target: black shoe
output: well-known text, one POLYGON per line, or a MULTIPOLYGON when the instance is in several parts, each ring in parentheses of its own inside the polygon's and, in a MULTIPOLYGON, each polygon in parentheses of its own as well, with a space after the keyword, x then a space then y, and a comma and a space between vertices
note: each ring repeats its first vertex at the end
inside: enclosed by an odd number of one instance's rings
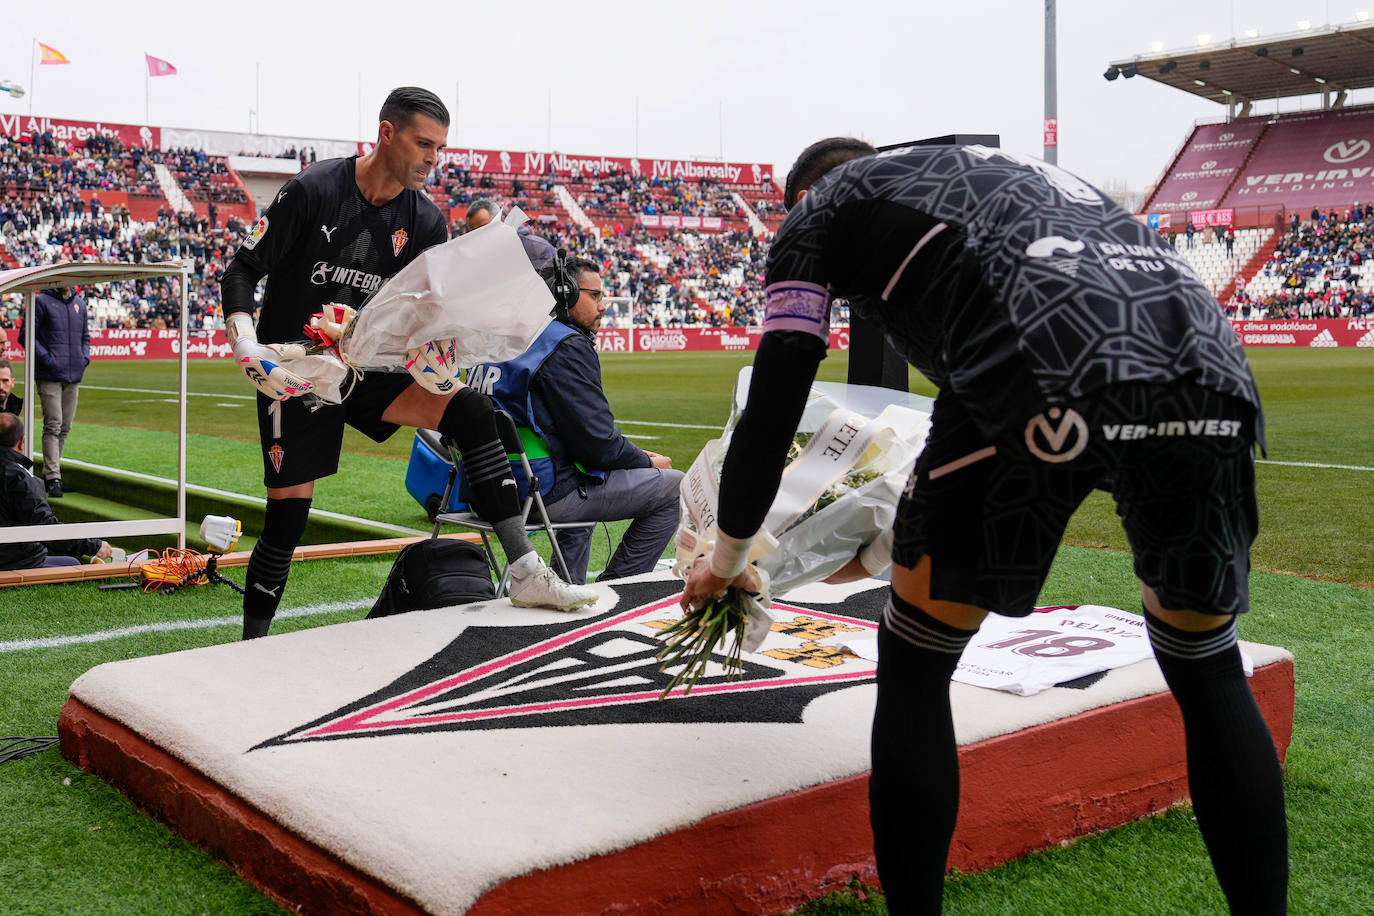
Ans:
POLYGON ((51 479, 46 482, 46 490, 48 498, 62 498, 64 494, 62 484, 60 479, 51 479))

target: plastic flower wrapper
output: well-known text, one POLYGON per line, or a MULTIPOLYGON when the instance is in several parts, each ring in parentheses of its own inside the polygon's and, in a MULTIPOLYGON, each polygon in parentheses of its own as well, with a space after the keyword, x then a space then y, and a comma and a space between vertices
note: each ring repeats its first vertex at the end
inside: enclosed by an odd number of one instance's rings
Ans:
MULTIPOLYGON (((698 671, 728 635, 736 638, 726 658, 727 672, 743 652, 756 651, 773 623, 767 612, 772 596, 830 576, 858 556, 872 574, 889 565, 890 531, 898 499, 929 431, 932 400, 888 389, 816 382, 799 426, 777 494, 751 549, 750 560, 765 585, 755 595, 732 587, 724 597, 685 617, 666 633, 691 629, 707 637, 690 644, 693 654, 671 656, 698 671)), ((685 578, 696 559, 709 553, 714 545, 720 474, 729 439, 743 411, 751 369, 743 369, 737 381, 731 415, 721 438, 708 442, 687 473, 681 488, 683 523, 678 532, 676 574, 685 578)))
POLYGON ((283 367, 314 382, 314 394, 325 402, 340 403, 348 392, 352 369, 407 372, 408 353, 432 341, 452 339, 457 366, 466 367, 485 362, 504 362, 521 354, 549 321, 553 300, 548 288, 529 263, 515 229, 528 218, 516 207, 503 219, 428 249, 387 281, 358 311, 334 346, 303 342, 280 346, 283 367))

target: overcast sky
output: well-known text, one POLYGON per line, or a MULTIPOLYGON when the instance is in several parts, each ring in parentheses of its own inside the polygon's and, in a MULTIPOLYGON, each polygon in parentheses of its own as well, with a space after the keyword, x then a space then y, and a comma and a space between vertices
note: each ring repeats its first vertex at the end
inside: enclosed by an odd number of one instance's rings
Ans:
MULTIPOLYGON (((340 139, 374 139, 377 109, 389 88, 407 83, 431 88, 457 113, 449 146, 669 158, 713 158, 774 164, 784 174, 801 147, 822 136, 853 133, 878 144, 950 133, 997 133, 1006 148, 1042 154, 1044 7, 1042 0, 782 2, 511 2, 403 4, 349 0, 237 0, 231 3, 52 0, 46 3, 6 3, 0 35, 0 77, 27 86, 31 95, 17 101, 0 94, 0 111, 135 124, 145 122, 144 51, 175 64, 179 75, 152 79, 149 106, 153 125, 246 132, 255 106, 260 132, 340 139), (73 63, 30 70, 35 39, 56 48, 73 63)), ((1059 163, 1095 183, 1123 183, 1137 191, 1154 182, 1195 119, 1224 117, 1223 107, 1142 78, 1103 80, 1108 61, 1147 52, 1153 40, 1172 50, 1194 45, 1200 32, 1220 41, 1254 27, 1267 34, 1296 31, 1298 21, 1349 23, 1374 0, 1158 0, 1058 0, 1059 163)), ((1353 101, 1374 101, 1368 89, 1353 101)))

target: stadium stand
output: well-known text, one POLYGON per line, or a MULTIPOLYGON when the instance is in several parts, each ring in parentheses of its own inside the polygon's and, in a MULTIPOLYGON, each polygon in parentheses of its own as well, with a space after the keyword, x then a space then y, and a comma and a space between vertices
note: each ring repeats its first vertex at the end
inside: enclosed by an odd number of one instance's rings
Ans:
POLYGON ((1340 215, 1328 213, 1293 227, 1280 237, 1270 257, 1226 302, 1227 313, 1238 318, 1362 318, 1374 314, 1374 263, 1370 263, 1374 247, 1374 215, 1357 203, 1340 215))

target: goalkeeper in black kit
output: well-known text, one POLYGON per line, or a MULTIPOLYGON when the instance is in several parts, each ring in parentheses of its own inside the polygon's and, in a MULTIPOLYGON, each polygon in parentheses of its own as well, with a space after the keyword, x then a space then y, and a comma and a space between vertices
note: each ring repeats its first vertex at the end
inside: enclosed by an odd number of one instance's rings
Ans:
POLYGON ((1259 397, 1242 348, 1218 306, 1186 262, 1125 210, 1073 175, 1033 158, 979 146, 909 147, 879 153, 862 141, 835 137, 805 149, 788 177, 784 200, 789 212, 770 250, 766 270, 766 317, 745 411, 730 442, 719 491, 719 528, 713 552, 693 567, 681 605, 694 610, 730 585, 751 586, 745 558, 776 492, 785 458, 828 339, 830 300, 843 297, 939 388, 928 441, 899 502, 893 533, 891 593, 879 630, 878 690, 872 738, 871 816, 879 874, 893 914, 938 913, 959 795, 958 759, 948 684, 963 651, 989 611, 1019 617, 1031 612, 1071 514, 1094 487, 1111 491, 1129 540, 1155 657, 1184 717, 1189 785, 1199 827, 1230 910, 1247 914, 1285 913, 1288 875, 1287 832, 1282 774, 1273 740, 1243 673, 1235 617, 1248 610, 1249 549, 1257 529, 1252 447, 1263 438, 1259 397))
POLYGON ((287 372, 272 345, 301 340, 315 312, 337 317, 364 306, 370 294, 427 248, 448 240, 445 218, 421 190, 447 139, 448 112, 437 96, 421 88, 394 89, 381 109, 377 144, 366 156, 319 161, 288 182, 242 242, 221 280, 227 327, 235 360, 258 390, 257 407, 268 501, 263 529, 250 558, 245 586, 243 638, 265 636, 283 595, 293 552, 304 532, 316 481, 337 472, 345 422, 380 443, 402 426, 437 429, 457 444, 472 484, 474 507, 492 523, 513 568, 512 603, 569 611, 597 600, 595 590, 563 583, 545 565, 528 542, 507 457, 496 430, 491 402, 456 379, 456 367, 442 358, 443 347, 431 345, 411 360, 410 374, 375 372, 354 378, 341 405, 308 404, 298 396, 309 393, 310 383, 287 372), (254 328, 254 287, 265 274, 267 279, 260 316, 254 328))

